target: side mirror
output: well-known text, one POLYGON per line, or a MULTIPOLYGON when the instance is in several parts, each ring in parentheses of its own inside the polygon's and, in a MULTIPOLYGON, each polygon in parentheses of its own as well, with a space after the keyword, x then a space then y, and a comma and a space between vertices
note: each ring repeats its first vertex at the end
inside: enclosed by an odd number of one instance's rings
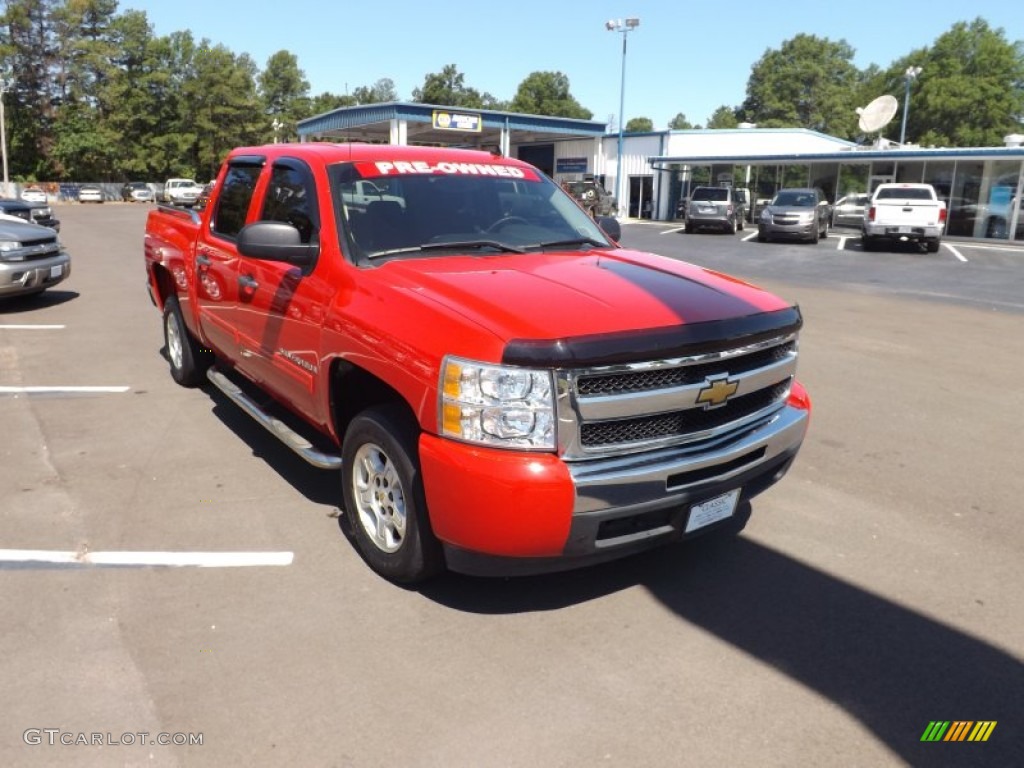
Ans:
POLYGON ((605 216, 598 216, 595 221, 603 232, 614 241, 618 243, 621 238, 621 226, 618 220, 613 217, 605 216))
POLYGON ((290 224, 273 221, 261 221, 245 225, 239 232, 236 239, 236 245, 240 254, 247 257, 256 259, 283 262, 306 268, 314 264, 319 253, 319 243, 302 243, 299 230, 290 224))

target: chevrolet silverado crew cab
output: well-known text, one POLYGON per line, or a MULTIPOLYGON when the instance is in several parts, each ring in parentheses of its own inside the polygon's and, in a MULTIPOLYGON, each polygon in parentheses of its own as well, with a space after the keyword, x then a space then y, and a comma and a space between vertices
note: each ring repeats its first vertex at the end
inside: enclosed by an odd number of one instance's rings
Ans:
POLYGON ((875 250, 882 242, 916 242, 925 245, 928 252, 936 253, 939 249, 947 215, 945 202, 938 199, 933 185, 920 183, 885 183, 878 186, 873 193, 868 210, 862 225, 862 245, 865 251, 875 250))
POLYGON ((562 568, 618 557, 725 524, 741 503, 780 480, 794 459, 809 423, 810 399, 795 377, 801 314, 795 306, 749 284, 678 261, 620 247, 615 219, 593 219, 554 181, 524 162, 479 151, 382 145, 310 143, 239 148, 228 155, 204 211, 159 206, 148 215, 144 247, 150 297, 161 310, 171 376, 184 386, 210 382, 306 461, 340 475, 340 498, 348 528, 364 560, 383 577, 399 582, 418 582, 444 569, 493 574, 562 568), (368 180, 383 192, 377 200, 359 200, 368 180))

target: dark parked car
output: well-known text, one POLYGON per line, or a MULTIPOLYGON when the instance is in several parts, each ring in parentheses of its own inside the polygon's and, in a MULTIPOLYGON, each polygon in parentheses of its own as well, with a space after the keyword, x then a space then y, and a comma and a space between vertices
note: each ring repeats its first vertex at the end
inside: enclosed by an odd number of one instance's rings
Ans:
POLYGON ((53 217, 52 210, 48 205, 33 204, 11 199, 0 199, 0 213, 18 217, 24 220, 47 227, 56 231, 60 231, 60 221, 53 217))
POLYGON ((774 238, 797 239, 816 242, 829 232, 832 208, 822 190, 815 188, 790 188, 779 191, 768 206, 763 209, 758 220, 758 241, 764 242, 774 238))
POLYGON ((70 257, 61 245, 54 229, 37 225, 9 215, 5 215, 0 218, 0 239, 6 246, 0 250, 0 298, 39 293, 63 281, 70 273, 70 257))
POLYGON ((135 182, 128 182, 123 185, 121 189, 122 200, 126 202, 153 202, 155 199, 154 193, 147 183, 139 181, 135 182))

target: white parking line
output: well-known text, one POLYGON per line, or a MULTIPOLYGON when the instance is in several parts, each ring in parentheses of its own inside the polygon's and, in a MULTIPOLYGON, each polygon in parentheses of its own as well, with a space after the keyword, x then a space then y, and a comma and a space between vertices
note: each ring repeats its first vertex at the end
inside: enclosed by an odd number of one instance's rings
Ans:
POLYGON ((122 393, 131 390, 130 386, 4 386, 0 386, 0 394, 53 394, 108 393, 122 393))
POLYGON ((0 324, 0 330, 54 330, 65 329, 66 325, 41 325, 19 324, 0 324))
POLYGON ((292 564, 294 557, 293 552, 180 552, 158 551, 102 551, 90 552, 39 550, 0 549, 0 563, 44 563, 62 565, 119 566, 207 567, 287 566, 292 564))
POLYGON ((667 229, 660 232, 661 235, 665 235, 665 234, 681 232, 685 231, 685 226, 679 227, 667 229))
POLYGON ((946 242, 942 243, 942 245, 949 250, 962 262, 968 262, 968 259, 962 255, 959 251, 948 243, 946 242))
POLYGON ((846 242, 849 237, 846 235, 839 235, 839 241, 836 249, 841 251, 845 249, 846 242))

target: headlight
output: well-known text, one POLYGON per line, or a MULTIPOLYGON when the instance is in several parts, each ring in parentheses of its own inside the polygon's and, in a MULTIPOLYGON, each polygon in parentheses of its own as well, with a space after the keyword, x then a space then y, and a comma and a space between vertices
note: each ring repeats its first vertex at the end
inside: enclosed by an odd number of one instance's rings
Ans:
POLYGON ((809 211, 805 212, 801 212, 799 216, 801 222, 809 223, 815 221, 816 213, 813 211, 809 211))
POLYGON ((550 451, 555 449, 553 385, 550 371, 486 364, 449 356, 445 358, 441 373, 440 433, 448 437, 488 446, 550 451))
POLYGON ((17 250, 21 248, 22 244, 18 241, 0 241, 0 252, 7 252, 17 250))
POLYGON ((770 211, 766 208, 761 211, 760 215, 760 219, 764 221, 770 221, 771 217, 770 211))

